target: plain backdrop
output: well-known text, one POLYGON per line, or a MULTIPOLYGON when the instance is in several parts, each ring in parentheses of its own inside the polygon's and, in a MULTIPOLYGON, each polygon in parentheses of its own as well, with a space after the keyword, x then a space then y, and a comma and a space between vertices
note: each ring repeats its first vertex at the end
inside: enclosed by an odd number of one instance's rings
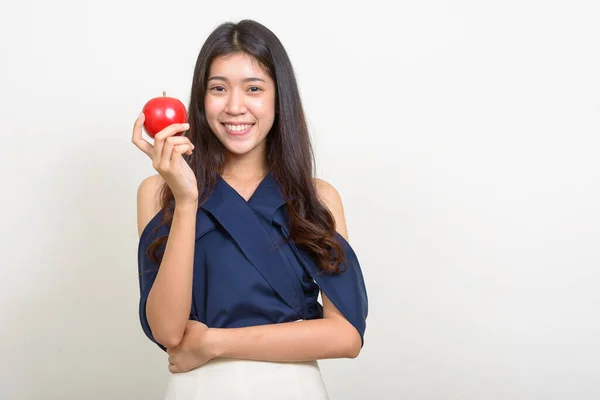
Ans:
POLYGON ((166 355, 143 335, 138 318, 136 191, 141 180, 154 173, 149 159, 131 143, 131 128, 145 101, 163 92, 188 102, 195 59, 205 38, 221 22, 252 17, 272 29, 286 46, 296 71, 316 151, 319 177, 332 183, 343 197, 351 241, 360 258, 369 292, 370 310, 365 346, 359 358, 320 362, 332 399, 499 400, 600 399, 600 271, 600 139, 600 51, 600 8, 595 1, 356 1, 283 2, 249 1, 32 1, 2 3, 0 10, 0 152, 2 236, 0 242, 0 399, 161 399, 168 371, 166 355))

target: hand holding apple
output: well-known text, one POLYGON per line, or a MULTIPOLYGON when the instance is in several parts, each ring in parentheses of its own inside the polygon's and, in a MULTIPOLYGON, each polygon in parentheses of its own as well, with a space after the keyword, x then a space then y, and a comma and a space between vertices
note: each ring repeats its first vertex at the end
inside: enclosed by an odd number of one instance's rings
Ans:
MULTIPOLYGON (((144 127, 147 133, 150 137, 154 138, 156 134, 172 124, 179 124, 187 122, 187 111, 185 106, 181 101, 176 98, 166 96, 166 92, 162 91, 162 97, 156 97, 149 100, 143 107, 143 111, 145 118, 144 127)), ((174 135, 180 136, 183 133, 179 132, 174 135)))
POLYGON ((184 204, 193 204, 197 202, 198 196, 197 180, 195 175, 188 163, 183 157, 184 154, 191 155, 194 147, 189 138, 181 135, 190 128, 188 123, 170 123, 164 128, 153 135, 154 143, 152 144, 142 137, 142 129, 146 122, 145 113, 141 112, 134 124, 132 142, 152 160, 152 165, 168 185, 173 193, 177 205, 184 204))

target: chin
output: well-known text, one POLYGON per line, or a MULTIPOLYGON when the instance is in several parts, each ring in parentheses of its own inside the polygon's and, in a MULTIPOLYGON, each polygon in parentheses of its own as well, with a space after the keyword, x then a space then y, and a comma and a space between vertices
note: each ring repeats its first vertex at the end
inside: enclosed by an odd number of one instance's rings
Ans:
POLYGON ((266 146, 266 137, 261 140, 258 138, 247 138, 247 140, 229 140, 221 138, 221 142, 227 151, 232 154, 238 156, 242 156, 260 150, 262 146, 266 146))
POLYGON ((224 146, 228 152, 235 155, 241 156, 252 152, 258 146, 252 145, 252 146, 228 143, 224 146))

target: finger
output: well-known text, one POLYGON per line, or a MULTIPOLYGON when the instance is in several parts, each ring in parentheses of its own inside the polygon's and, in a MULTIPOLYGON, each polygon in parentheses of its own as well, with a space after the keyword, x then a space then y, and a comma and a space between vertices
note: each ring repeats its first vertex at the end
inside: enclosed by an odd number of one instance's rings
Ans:
POLYGON ((187 143, 182 144, 178 145, 174 145, 174 143, 177 143, 179 138, 173 137, 169 137, 166 141, 161 158, 160 166, 161 170, 166 171, 170 168, 174 161, 181 157, 181 154, 188 152, 192 155, 191 150, 193 146, 188 139, 187 143))
POLYGON ((165 143, 169 142, 175 145, 179 145, 186 144, 193 146, 189 138, 182 136, 170 136, 165 139, 165 143))
MULTIPOLYGON (((180 154, 181 149, 178 150, 177 147, 182 146, 187 146, 189 145, 170 146, 166 145, 164 151, 162 165, 167 167, 164 168, 169 168, 171 164, 172 165, 178 165, 176 163, 181 156, 181 152, 180 154)), ((187 149, 183 150, 187 152, 187 149)))
POLYGON ((189 127, 189 123, 184 123, 180 124, 176 123, 168 126, 156 134, 154 139, 157 140, 164 140, 168 137, 176 135, 177 133, 181 133, 186 131, 189 127))
POLYGON ((191 155, 193 151, 194 147, 193 145, 189 144, 181 144, 183 145, 178 145, 174 147, 173 152, 171 159, 171 162, 173 162, 176 154, 182 155, 184 154, 191 155))
POLYGON ((135 145, 146 154, 150 157, 152 157, 154 148, 151 144, 142 137, 142 127, 145 119, 145 115, 141 112, 134 124, 132 138, 132 143, 135 145))
POLYGON ((173 364, 169 364, 168 368, 171 373, 178 373, 178 368, 173 364))
POLYGON ((167 139, 163 149, 163 153, 161 157, 161 161, 160 166, 162 170, 167 171, 170 167, 172 159, 172 156, 178 152, 174 152, 175 145, 174 144, 174 139, 176 138, 171 138, 171 137, 167 139))
POLYGON ((177 151, 180 154, 184 154, 191 155, 195 147, 188 138, 187 142, 180 145, 176 146, 176 149, 181 149, 177 151), (179 146, 183 146, 184 147, 179 147, 179 146))
POLYGON ((161 166, 164 168, 168 168, 174 161, 178 156, 183 154, 187 154, 191 155, 194 148, 193 144, 187 138, 179 137, 168 137, 165 146, 163 150, 161 166), (176 144, 181 143, 183 144, 176 144))
POLYGON ((172 124, 165 128, 155 135, 154 140, 154 163, 160 165, 162 160, 163 152, 163 148, 165 144, 166 138, 170 137, 179 132, 184 131, 189 128, 189 123, 183 124, 172 124))

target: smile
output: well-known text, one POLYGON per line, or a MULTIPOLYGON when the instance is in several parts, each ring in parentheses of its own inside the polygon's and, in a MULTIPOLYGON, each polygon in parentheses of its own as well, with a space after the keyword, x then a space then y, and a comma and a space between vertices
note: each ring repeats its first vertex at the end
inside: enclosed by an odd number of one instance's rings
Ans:
POLYGON ((246 133, 251 129, 254 124, 223 124, 223 125, 227 131, 229 133, 233 135, 242 135, 246 133))

